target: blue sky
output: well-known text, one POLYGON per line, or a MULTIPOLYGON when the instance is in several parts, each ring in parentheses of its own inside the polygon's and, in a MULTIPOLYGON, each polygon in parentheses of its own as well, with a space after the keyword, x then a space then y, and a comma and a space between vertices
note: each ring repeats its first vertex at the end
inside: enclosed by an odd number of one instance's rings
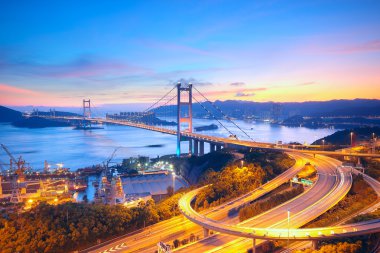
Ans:
POLYGON ((241 99, 255 101, 291 101, 322 100, 345 98, 380 98, 380 93, 374 92, 380 84, 380 1, 144 1, 1 1, 0 6, 0 79, 1 104, 12 105, 49 105, 65 106, 80 105, 81 99, 90 97, 99 104, 148 103, 155 100, 179 79, 191 80, 212 99, 241 99))

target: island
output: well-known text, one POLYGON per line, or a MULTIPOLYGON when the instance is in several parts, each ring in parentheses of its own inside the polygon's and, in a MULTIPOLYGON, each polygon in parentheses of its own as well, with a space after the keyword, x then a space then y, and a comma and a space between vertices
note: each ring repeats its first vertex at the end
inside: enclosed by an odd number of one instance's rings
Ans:
POLYGON ((195 127, 194 126, 194 130, 198 132, 203 131, 215 130, 219 128, 218 127, 216 124, 212 124, 210 125, 195 127))

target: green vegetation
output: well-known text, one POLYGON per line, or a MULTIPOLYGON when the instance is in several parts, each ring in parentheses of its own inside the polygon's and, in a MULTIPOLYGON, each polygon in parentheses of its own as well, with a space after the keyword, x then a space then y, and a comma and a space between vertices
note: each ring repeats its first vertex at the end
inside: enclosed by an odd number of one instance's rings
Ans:
POLYGON ((380 164, 379 160, 377 160, 365 159, 364 161, 363 159, 363 164, 365 168, 366 168, 365 173, 370 176, 377 180, 380 180, 380 164))
POLYGON ((357 241, 355 242, 339 242, 335 244, 329 244, 321 246, 320 249, 316 250, 309 249, 301 250, 297 250, 296 253, 360 253, 369 252, 367 251, 363 251, 362 248, 362 241, 357 241))
POLYGON ((276 194, 265 200, 256 202, 252 204, 246 206, 239 210, 239 221, 243 221, 250 218, 260 214, 261 213, 271 209, 297 196, 303 192, 304 190, 302 185, 297 185, 297 186, 289 191, 287 191, 280 193, 276 194))
POLYGON ((172 164, 173 164, 177 174, 179 174, 186 178, 191 184, 198 184, 198 183, 206 171, 212 170, 214 171, 218 171, 222 170, 225 166, 234 160, 234 155, 226 150, 221 150, 223 151, 214 152, 206 154, 202 156, 194 156, 183 158, 172 157, 168 158, 162 157, 161 160, 166 160, 172 164))
POLYGON ((66 252, 92 243, 101 238, 106 238, 131 232, 144 227, 172 217, 179 214, 177 207, 178 199, 182 196, 181 192, 156 204, 151 199, 145 203, 141 202, 137 207, 127 208, 119 205, 113 206, 93 204, 67 203, 55 206, 42 203, 34 208, 30 211, 18 215, 15 213, 0 213, 0 253, 9 253, 18 252, 23 253, 66 252))
POLYGON ((380 217, 380 209, 377 209, 377 210, 371 213, 370 213, 359 215, 353 218, 346 222, 347 224, 354 223, 362 222, 375 219, 379 219, 380 217))
POLYGON ((304 226, 309 228, 318 227, 322 227, 327 226, 333 224, 366 207, 377 200, 377 196, 375 192, 364 180, 362 176, 357 176, 353 175, 353 184, 347 196, 336 205, 328 211, 311 222, 304 226))
POLYGON ((291 158, 285 153, 265 150, 254 150, 251 152, 247 152, 244 157, 244 160, 248 163, 252 163, 256 166, 259 166, 263 168, 266 174, 266 180, 269 180, 280 174, 295 164, 295 160, 291 158))
MULTIPOLYGON (((43 203, 33 208, 28 212, 18 214, 4 211, 0 211, 0 253, 45 253, 50 252, 61 253, 85 247, 94 243, 101 239, 106 240, 122 234, 128 233, 170 218, 179 214, 177 203, 185 190, 173 194, 172 188, 168 188, 169 197, 157 203, 152 200, 140 203, 137 207, 129 208, 120 205, 110 206, 99 204, 75 203, 67 203, 54 206, 43 203)), ((237 164, 228 166, 220 172, 216 172, 211 168, 219 168, 214 165, 209 164, 203 168, 209 168, 207 174, 203 179, 203 184, 214 183, 212 195, 203 195, 204 199, 198 207, 202 207, 206 202, 214 205, 258 187, 263 181, 268 180, 292 165, 295 161, 280 153, 273 153, 265 154, 260 151, 246 154, 247 160, 245 168, 238 168, 237 164)), ((215 164, 223 165, 233 159, 233 154, 218 154, 213 157, 215 164)), ((189 237, 173 242, 174 244, 183 245, 196 240, 194 234, 189 237)), ((204 164, 203 158, 195 159, 200 164, 204 164)))
POLYGON ((365 140, 369 140, 372 138, 372 134, 375 133, 375 137, 380 135, 380 127, 361 127, 359 128, 349 129, 338 131, 333 134, 317 140, 311 144, 322 145, 323 145, 322 139, 323 140, 325 140, 325 145, 350 145, 351 143, 351 139, 350 134, 351 132, 355 133, 355 141, 365 140))
POLYGON ((207 208, 210 206, 216 206, 228 200, 239 196, 260 186, 264 179, 266 174, 262 168, 253 164, 249 164, 242 168, 238 167, 238 163, 236 163, 223 169, 220 173, 211 171, 205 176, 205 181, 213 185, 207 187, 200 191, 196 199, 195 208, 207 208))
POLYGON ((285 154, 278 152, 265 152, 260 150, 256 150, 253 152, 247 152, 244 157, 245 164, 242 165, 240 162, 231 163, 220 172, 219 173, 212 170, 210 170, 204 175, 201 183, 206 184, 212 184, 199 192, 195 204, 195 208, 198 209, 206 208, 215 206, 255 189, 260 186, 264 182, 269 180, 286 170, 294 164, 294 160, 290 158, 285 154))

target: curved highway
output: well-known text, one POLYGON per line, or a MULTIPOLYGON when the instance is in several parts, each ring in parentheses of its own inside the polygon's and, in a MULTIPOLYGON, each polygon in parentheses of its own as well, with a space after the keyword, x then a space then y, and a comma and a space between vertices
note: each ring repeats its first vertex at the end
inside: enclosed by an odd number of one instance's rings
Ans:
MULTIPOLYGON (((199 189, 193 191, 189 193, 180 200, 180 209, 190 220, 211 230, 223 233, 221 234, 204 239, 201 243, 196 243, 189 247, 185 247, 183 251, 197 252, 216 251, 216 250, 237 252, 237 245, 243 249, 249 248, 253 241, 242 238, 237 238, 234 236, 265 239, 271 237, 271 234, 274 230, 276 234, 276 239, 288 239, 288 227, 287 212, 290 211, 290 217, 289 228, 296 228, 301 226, 317 217, 332 207, 347 194, 351 186, 352 181, 349 173, 345 173, 336 169, 340 163, 336 160, 325 157, 317 158, 313 159, 313 163, 318 164, 319 178, 312 188, 297 197, 258 216, 252 218, 237 225, 232 225, 218 222, 196 213, 189 204, 195 197, 199 189)), ((289 230, 289 235, 292 235, 292 230, 289 230)))
MULTIPOLYGON (((303 225, 321 214, 330 208, 343 198, 349 190, 352 182, 350 173, 344 172, 340 166, 334 175, 329 172, 320 173, 320 178, 326 176, 335 177, 337 181, 334 187, 330 188, 329 194, 318 194, 322 188, 318 187, 318 192, 313 192, 317 198, 314 204, 306 203, 304 198, 309 192, 312 193, 312 189, 307 193, 300 196, 279 207, 275 208, 264 214, 242 223, 238 225, 231 225, 215 221, 194 211, 190 205, 191 201, 195 198, 199 189, 189 192, 180 199, 180 210, 190 220, 208 229, 222 233, 241 237, 261 239, 288 240, 288 232, 290 240, 317 240, 353 236, 378 232, 380 231, 380 220, 375 220, 359 223, 338 226, 319 228, 293 229, 303 225), (287 210, 290 210, 290 229, 288 229, 287 216, 287 210), (294 208, 301 208, 298 213, 294 208), (308 206, 302 210, 301 206, 308 206)), ((199 251, 194 244, 188 248, 184 248, 184 250, 195 252, 199 251)), ((209 249, 204 246, 209 243, 203 240, 202 245, 202 253, 209 249)), ((333 159, 324 157, 324 161, 331 164, 333 159)), ((213 239, 212 247, 215 247, 215 239, 213 239)), ((319 170, 325 166, 318 166, 319 170)), ((220 248, 226 249, 226 245, 220 248)), ((236 247, 236 240, 234 244, 236 247)))
MULTIPOLYGON (((150 252, 154 251, 157 247, 156 245, 159 241, 170 242, 180 237, 188 237, 192 233, 196 235, 200 235, 203 234, 202 229, 197 225, 182 216, 179 216, 153 225, 132 235, 123 237, 117 240, 90 248, 81 252, 120 252, 124 251, 133 252, 150 252)), ((257 189, 231 201, 201 213, 215 220, 230 220, 229 211, 246 203, 251 202, 260 197, 268 193, 284 183, 288 182, 292 178, 303 168, 306 162, 313 162, 312 157, 313 156, 295 153, 287 153, 297 161, 293 166, 281 174, 257 189)))

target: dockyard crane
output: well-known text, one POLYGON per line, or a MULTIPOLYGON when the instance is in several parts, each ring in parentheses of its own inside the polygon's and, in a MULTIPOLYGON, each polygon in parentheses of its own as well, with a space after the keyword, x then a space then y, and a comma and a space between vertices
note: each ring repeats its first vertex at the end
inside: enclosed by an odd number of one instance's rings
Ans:
POLYGON ((25 163, 26 165, 25 160, 22 159, 22 157, 21 155, 17 161, 15 158, 9 150, 4 144, 1 144, 1 146, 10 158, 10 170, 9 170, 11 174, 16 174, 19 176, 23 176, 24 172, 26 170, 25 163), (13 168, 13 164, 16 164, 17 168, 15 171, 13 168))
POLYGON ((4 144, 1 144, 1 146, 10 158, 10 170, 9 172, 11 176, 12 186, 12 191, 10 201, 12 203, 18 203, 22 201, 20 194, 19 185, 19 183, 24 181, 25 162, 22 158, 21 155, 17 161, 8 149, 4 144), (17 165, 17 169, 15 171, 13 168, 13 163, 17 165))

